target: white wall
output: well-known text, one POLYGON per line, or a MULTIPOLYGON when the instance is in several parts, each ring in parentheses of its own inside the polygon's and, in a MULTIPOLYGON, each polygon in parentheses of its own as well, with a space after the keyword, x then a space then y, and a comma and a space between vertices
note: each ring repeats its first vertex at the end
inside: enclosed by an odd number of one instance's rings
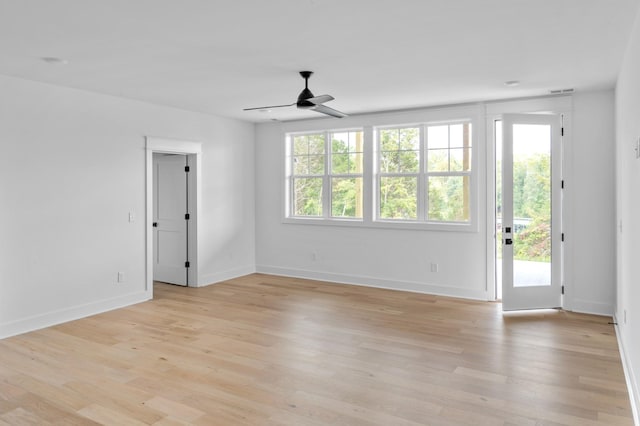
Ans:
MULTIPOLYGON (((384 125, 425 122, 434 115, 446 116, 446 110, 456 111, 455 107, 399 113, 378 114, 340 119, 325 119, 285 124, 271 123, 258 125, 256 129, 256 211, 256 230, 257 270, 262 272, 392 288, 481 299, 486 298, 486 273, 485 222, 481 213, 477 232, 444 232, 420 230, 342 227, 283 223, 284 153, 284 135, 286 131, 314 130, 337 127, 384 125), (430 272, 431 262, 438 264, 438 272, 430 272)), ((478 176, 479 199, 478 212, 486 211, 485 178, 482 168, 478 176)), ((473 140, 475 153, 479 164, 484 164, 484 151, 481 140, 473 140)), ((467 116, 481 112, 481 107, 466 107, 471 112, 467 116)), ((485 132, 482 124, 476 134, 485 132)))
POLYGON ((634 26, 616 88, 616 163, 617 213, 618 227, 614 226, 611 231, 617 234, 617 293, 616 314, 619 335, 625 357, 626 365, 632 384, 631 388, 635 397, 636 407, 640 407, 640 272, 639 266, 640 254, 640 159, 636 159, 635 145, 640 137, 640 11, 634 26))
POLYGON ((573 107, 570 146, 566 147, 566 192, 567 196, 565 222, 566 241, 565 262, 565 285, 567 289, 568 308, 576 311, 612 315, 615 301, 615 233, 611 231, 615 226, 615 175, 614 94, 613 90, 592 92, 578 92, 573 95, 573 107))
MULTIPOLYGON (((283 223, 284 161, 284 133, 288 131, 316 130, 334 126, 342 127, 410 123, 428 120, 433 108, 418 111, 361 116, 340 120, 312 120, 294 123, 271 123, 258 125, 256 131, 256 177, 257 181, 256 200, 256 259, 258 271, 448 295, 482 299, 491 299, 492 274, 490 264, 493 256, 487 230, 487 220, 494 220, 487 214, 487 197, 491 192, 487 187, 487 144, 482 131, 474 142, 474 154, 479 157, 479 185, 478 232, 437 232, 433 231, 339 227, 283 223), (439 272, 430 271, 430 262, 439 263, 439 272)), ((551 106, 569 113, 568 118, 565 178, 567 182, 565 220, 567 243, 565 276, 567 288, 565 303, 570 310, 612 315, 614 302, 615 238, 610 229, 614 221, 613 124, 613 90, 576 94, 572 99, 544 98, 540 100, 505 102, 486 104, 488 116, 501 112, 541 111, 551 106)))
POLYGON ((145 291, 145 135, 202 142, 202 216, 200 220, 200 282, 210 282, 254 271, 255 262, 254 213, 254 126, 247 123, 12 78, 0 77, 0 337, 18 333, 148 299, 152 293, 145 291), (117 283, 117 271, 125 272, 125 283, 117 283), (128 213, 135 213, 136 221, 129 224, 128 213))

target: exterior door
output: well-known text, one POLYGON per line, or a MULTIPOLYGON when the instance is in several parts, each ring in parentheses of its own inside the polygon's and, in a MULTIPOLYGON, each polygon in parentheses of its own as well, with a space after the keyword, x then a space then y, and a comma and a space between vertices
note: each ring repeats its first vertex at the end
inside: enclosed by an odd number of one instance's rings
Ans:
POLYGON ((502 262, 502 293, 503 310, 554 308, 562 306, 561 285, 561 242, 562 238, 561 223, 561 117, 557 115, 529 114, 523 115, 503 115, 502 126, 502 146, 501 189, 498 193, 501 198, 497 212, 502 262))
POLYGON ((186 215, 188 211, 187 186, 187 174, 185 170, 187 163, 187 157, 183 155, 161 154, 153 154, 153 280, 184 286, 188 285, 188 271, 187 267, 188 255, 188 220, 186 215))

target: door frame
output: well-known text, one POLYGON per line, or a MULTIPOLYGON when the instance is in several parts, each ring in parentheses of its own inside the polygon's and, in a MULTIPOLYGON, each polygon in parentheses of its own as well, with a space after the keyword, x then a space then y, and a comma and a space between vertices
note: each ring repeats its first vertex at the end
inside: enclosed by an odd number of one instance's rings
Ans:
MULTIPOLYGON (((540 98, 490 102, 486 104, 486 168, 487 172, 486 189, 487 198, 486 211, 487 294, 487 299, 493 301, 497 299, 497 291, 496 261, 497 257, 496 230, 496 205, 495 201, 496 193, 496 166, 495 158, 496 154, 494 121, 505 114, 555 114, 562 115, 562 125, 564 129, 561 148, 561 167, 564 181, 570 180, 573 175, 573 170, 571 161, 573 150, 571 125, 572 95, 561 95, 540 98)), ((571 275, 565 272, 573 270, 573 258, 565 254, 571 252, 571 237, 573 230, 571 222, 564 220, 572 210, 572 199, 569 182, 562 191, 562 211, 560 220, 562 224, 562 232, 568 236, 562 244, 561 269, 561 283, 564 287, 564 293, 562 299, 562 308, 571 310, 573 299, 571 275)))
POLYGON ((145 290, 153 296, 153 231, 152 227, 153 219, 153 154, 157 153, 186 155, 190 170, 188 174, 188 207, 190 215, 188 230, 188 250, 190 266, 188 270, 188 287, 199 287, 198 257, 199 249, 198 233, 201 208, 201 166, 202 144, 197 142, 146 136, 146 142, 145 168, 146 172, 146 221, 145 225, 146 245, 145 290))

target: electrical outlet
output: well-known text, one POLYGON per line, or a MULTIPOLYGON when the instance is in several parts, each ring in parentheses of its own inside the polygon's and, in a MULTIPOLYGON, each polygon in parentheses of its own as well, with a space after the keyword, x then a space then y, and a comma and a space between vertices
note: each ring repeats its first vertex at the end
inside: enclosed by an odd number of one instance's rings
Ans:
POLYGON ((131 222, 131 223, 135 221, 135 213, 131 212, 129 212, 129 222, 131 222))
POLYGON ((436 263, 431 263, 430 266, 430 271, 434 273, 437 272, 438 272, 439 268, 438 264, 436 263))
POLYGON ((123 272, 118 272, 117 275, 117 282, 119 283, 123 283, 125 281, 124 274, 123 272))

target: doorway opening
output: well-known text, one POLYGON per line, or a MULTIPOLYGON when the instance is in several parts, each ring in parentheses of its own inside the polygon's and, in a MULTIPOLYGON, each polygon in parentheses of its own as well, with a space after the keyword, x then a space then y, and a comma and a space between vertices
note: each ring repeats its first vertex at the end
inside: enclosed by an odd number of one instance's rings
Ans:
POLYGON ((154 274, 161 274, 155 278, 161 281, 181 285, 198 286, 198 223, 200 215, 201 161, 201 144, 194 142, 147 137, 146 142, 146 290, 152 294, 154 274), (167 198, 162 205, 157 204, 159 191, 163 192, 167 198), (161 260, 157 250, 160 243, 161 260), (164 165, 159 168, 158 163, 164 165))

